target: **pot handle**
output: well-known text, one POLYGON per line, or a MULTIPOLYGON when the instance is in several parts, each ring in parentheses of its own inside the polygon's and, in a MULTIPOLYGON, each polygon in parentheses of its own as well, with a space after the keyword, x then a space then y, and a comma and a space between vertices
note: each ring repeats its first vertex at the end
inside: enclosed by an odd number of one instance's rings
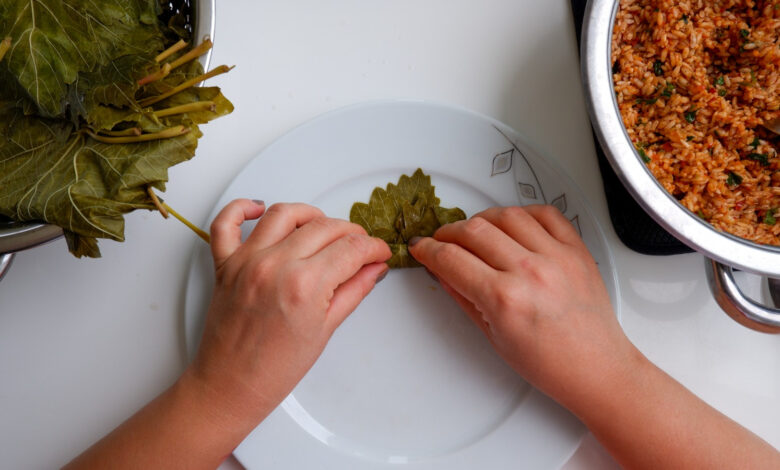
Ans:
POLYGON ((780 309, 764 306, 748 298, 742 293, 734 279, 732 267, 724 265, 713 260, 705 258, 705 271, 709 286, 716 301, 723 310, 733 319, 744 326, 761 332, 779 334, 780 330, 780 309))
POLYGON ((4 276, 10 267, 11 266, 14 255, 13 253, 7 253, 5 254, 0 254, 0 280, 2 280, 4 276))

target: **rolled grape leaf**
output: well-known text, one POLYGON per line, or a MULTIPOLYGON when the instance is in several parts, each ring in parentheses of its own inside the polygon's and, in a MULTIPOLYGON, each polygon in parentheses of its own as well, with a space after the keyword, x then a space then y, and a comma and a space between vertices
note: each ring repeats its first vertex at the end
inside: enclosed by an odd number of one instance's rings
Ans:
POLYGON ((412 176, 402 175, 397 184, 388 183, 385 189, 378 187, 372 191, 368 204, 359 202, 354 203, 350 212, 350 221, 358 224, 365 228, 369 235, 380 238, 388 244, 393 255, 387 264, 392 268, 416 267, 421 265, 409 254, 408 241, 416 236, 431 236, 440 226, 466 218, 465 212, 458 208, 445 208, 439 206, 440 201, 435 195, 435 188, 431 183, 431 178, 418 168, 412 176))

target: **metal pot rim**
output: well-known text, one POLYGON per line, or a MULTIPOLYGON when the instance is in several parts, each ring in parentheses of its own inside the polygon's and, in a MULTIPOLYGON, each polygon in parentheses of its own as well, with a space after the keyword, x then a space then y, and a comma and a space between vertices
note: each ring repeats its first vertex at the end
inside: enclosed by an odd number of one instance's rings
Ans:
POLYGON ((582 78, 585 89, 587 107, 596 133, 607 157, 618 176, 631 194, 646 211, 664 228, 693 249, 724 264, 758 274, 773 277, 780 277, 780 247, 758 244, 717 230, 684 207, 662 187, 640 159, 625 130, 616 101, 611 74, 611 39, 619 0, 590 0, 585 13, 581 50, 582 78))
MULTIPOLYGON (((62 229, 56 226, 42 223, 31 222, 17 224, 13 227, 5 229, 0 229, 0 254, 25 250, 54 240, 62 236, 62 229)), ((193 37, 196 42, 207 36, 214 40, 216 19, 216 0, 197 0, 195 4, 195 25, 193 37)), ((205 69, 208 70, 212 53, 211 49, 199 59, 205 69)))

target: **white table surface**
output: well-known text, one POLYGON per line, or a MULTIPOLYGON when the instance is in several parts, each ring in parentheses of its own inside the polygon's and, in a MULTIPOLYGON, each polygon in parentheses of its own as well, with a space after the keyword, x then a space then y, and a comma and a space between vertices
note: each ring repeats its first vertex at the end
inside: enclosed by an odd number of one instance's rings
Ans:
MULTIPOLYGON (((244 1, 218 2, 216 44, 212 63, 238 65, 229 75, 214 80, 237 106, 233 114, 206 126, 195 160, 173 168, 165 200, 205 228, 207 215, 226 185, 255 154, 290 128, 324 112, 366 100, 408 98, 448 103, 489 115, 531 136, 535 144, 558 161, 581 186, 608 232, 621 282, 623 325, 629 337, 652 360, 709 403, 780 448, 780 408, 774 400, 780 395, 780 337, 751 332, 726 317, 710 298, 700 256, 648 257, 633 253, 620 244, 610 226, 581 88, 569 0, 350 0, 244 1)), ((127 217, 126 243, 101 242, 103 259, 77 260, 68 254, 63 240, 18 254, 8 275, 0 284, 0 465, 4 468, 51 468, 62 465, 107 432, 172 383, 185 366, 182 324, 185 279, 192 247, 201 242, 179 223, 145 211, 127 217)), ((616 466, 590 435, 565 468, 590 469, 616 466)), ((746 286, 760 296, 757 279, 746 279, 746 286)), ((262 187, 246 197, 263 198, 262 187)))

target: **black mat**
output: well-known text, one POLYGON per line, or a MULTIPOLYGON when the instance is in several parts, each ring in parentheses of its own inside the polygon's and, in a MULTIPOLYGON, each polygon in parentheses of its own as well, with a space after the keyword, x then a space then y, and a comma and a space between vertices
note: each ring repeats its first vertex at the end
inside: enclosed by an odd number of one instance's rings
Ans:
MULTIPOLYGON (((611 167, 594 135, 599 166, 603 182, 611 220, 618 237, 629 248, 640 253, 650 255, 671 255, 691 252, 692 250, 668 233, 649 216, 637 203, 625 188, 611 167)), ((578 43, 580 42, 583 18, 587 0, 571 0, 578 43)))

